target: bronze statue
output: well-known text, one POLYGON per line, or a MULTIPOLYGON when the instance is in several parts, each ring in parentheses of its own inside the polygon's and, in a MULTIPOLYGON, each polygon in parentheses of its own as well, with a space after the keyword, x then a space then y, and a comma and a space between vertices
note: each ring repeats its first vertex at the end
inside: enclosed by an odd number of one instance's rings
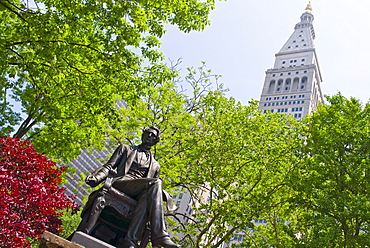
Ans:
MULTIPOLYGON (((112 180, 112 186, 138 201, 134 211, 125 237, 123 243, 123 248, 134 248, 138 247, 138 242, 147 222, 150 221, 150 231, 151 241, 153 246, 169 248, 179 248, 180 246, 176 244, 170 239, 165 226, 163 204, 162 183, 159 177, 159 171, 160 167, 149 149, 160 141, 160 129, 153 127, 144 129, 142 136, 142 143, 137 146, 120 145, 115 151, 107 163, 102 166, 86 178, 86 183, 91 186, 94 187, 107 178, 108 174, 114 170, 116 174, 112 180)), ((85 207, 85 211, 88 206, 93 199, 89 199, 89 201, 85 207)))

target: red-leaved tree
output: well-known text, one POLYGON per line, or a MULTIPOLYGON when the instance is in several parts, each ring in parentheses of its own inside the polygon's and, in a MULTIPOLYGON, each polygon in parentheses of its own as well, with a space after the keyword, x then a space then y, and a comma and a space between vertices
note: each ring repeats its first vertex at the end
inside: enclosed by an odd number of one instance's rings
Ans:
POLYGON ((64 193, 64 189, 58 186, 61 182, 61 176, 65 168, 58 168, 55 162, 52 161, 36 151, 29 141, 24 141, 9 137, 0 137, 0 247, 12 248, 17 247, 31 247, 30 241, 25 240, 29 237, 33 238, 37 240, 45 230, 56 231, 61 231, 61 223, 58 218, 60 215, 59 210, 66 209, 76 210, 76 206, 72 199, 64 193))

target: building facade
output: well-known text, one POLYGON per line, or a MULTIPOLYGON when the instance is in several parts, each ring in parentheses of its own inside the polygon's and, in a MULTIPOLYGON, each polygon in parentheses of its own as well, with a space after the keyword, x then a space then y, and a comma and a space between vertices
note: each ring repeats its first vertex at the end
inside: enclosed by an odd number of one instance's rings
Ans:
POLYGON ((275 56, 274 68, 267 70, 260 99, 259 108, 265 113, 268 111, 289 114, 298 119, 303 117, 316 109, 319 103, 324 103, 323 95, 321 89, 322 77, 314 44, 315 34, 313 23, 314 18, 312 11, 311 4, 309 3, 301 16, 301 21, 295 25, 294 32, 280 50, 275 56))

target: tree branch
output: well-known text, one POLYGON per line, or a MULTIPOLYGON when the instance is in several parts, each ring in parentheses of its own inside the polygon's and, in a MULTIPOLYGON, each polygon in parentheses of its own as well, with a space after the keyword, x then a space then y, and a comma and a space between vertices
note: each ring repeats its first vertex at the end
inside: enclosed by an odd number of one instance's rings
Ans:
MULTIPOLYGON (((2 0, 0 1, 0 5, 4 6, 4 7, 16 15, 22 20, 25 22, 27 22, 27 20, 23 18, 23 16, 19 13, 10 7, 2 0)), ((9 4, 9 1, 5 1, 8 2, 9 4)))
POLYGON ((79 46, 88 48, 100 53, 102 53, 101 51, 93 47, 91 47, 91 44, 86 45, 86 44, 75 43, 73 42, 69 42, 61 40, 37 40, 33 41, 30 40, 26 41, 21 41, 8 44, 8 46, 13 46, 25 44, 30 43, 43 43, 41 42, 50 43, 64 43, 75 46, 79 46))
POLYGON ((199 245, 202 239, 202 237, 211 227, 214 222, 220 215, 221 214, 215 214, 215 216, 211 219, 207 225, 199 234, 197 240, 197 247, 199 247, 199 245))

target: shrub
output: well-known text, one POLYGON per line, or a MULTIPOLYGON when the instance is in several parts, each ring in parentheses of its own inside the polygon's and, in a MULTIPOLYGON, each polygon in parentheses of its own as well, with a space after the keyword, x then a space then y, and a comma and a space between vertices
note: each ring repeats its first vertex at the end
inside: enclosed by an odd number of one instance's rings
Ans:
POLYGON ((30 142, 8 137, 0 137, 0 243, 0 247, 8 248, 9 247, 30 247, 31 243, 25 239, 30 238, 38 240, 43 232, 47 230, 55 233, 61 231, 61 222, 59 218, 63 209, 69 209, 76 210, 77 206, 70 197, 65 194, 65 189, 57 185, 62 181, 61 177, 65 169, 64 167, 58 168, 55 162, 49 159, 44 155, 37 153, 30 142))

